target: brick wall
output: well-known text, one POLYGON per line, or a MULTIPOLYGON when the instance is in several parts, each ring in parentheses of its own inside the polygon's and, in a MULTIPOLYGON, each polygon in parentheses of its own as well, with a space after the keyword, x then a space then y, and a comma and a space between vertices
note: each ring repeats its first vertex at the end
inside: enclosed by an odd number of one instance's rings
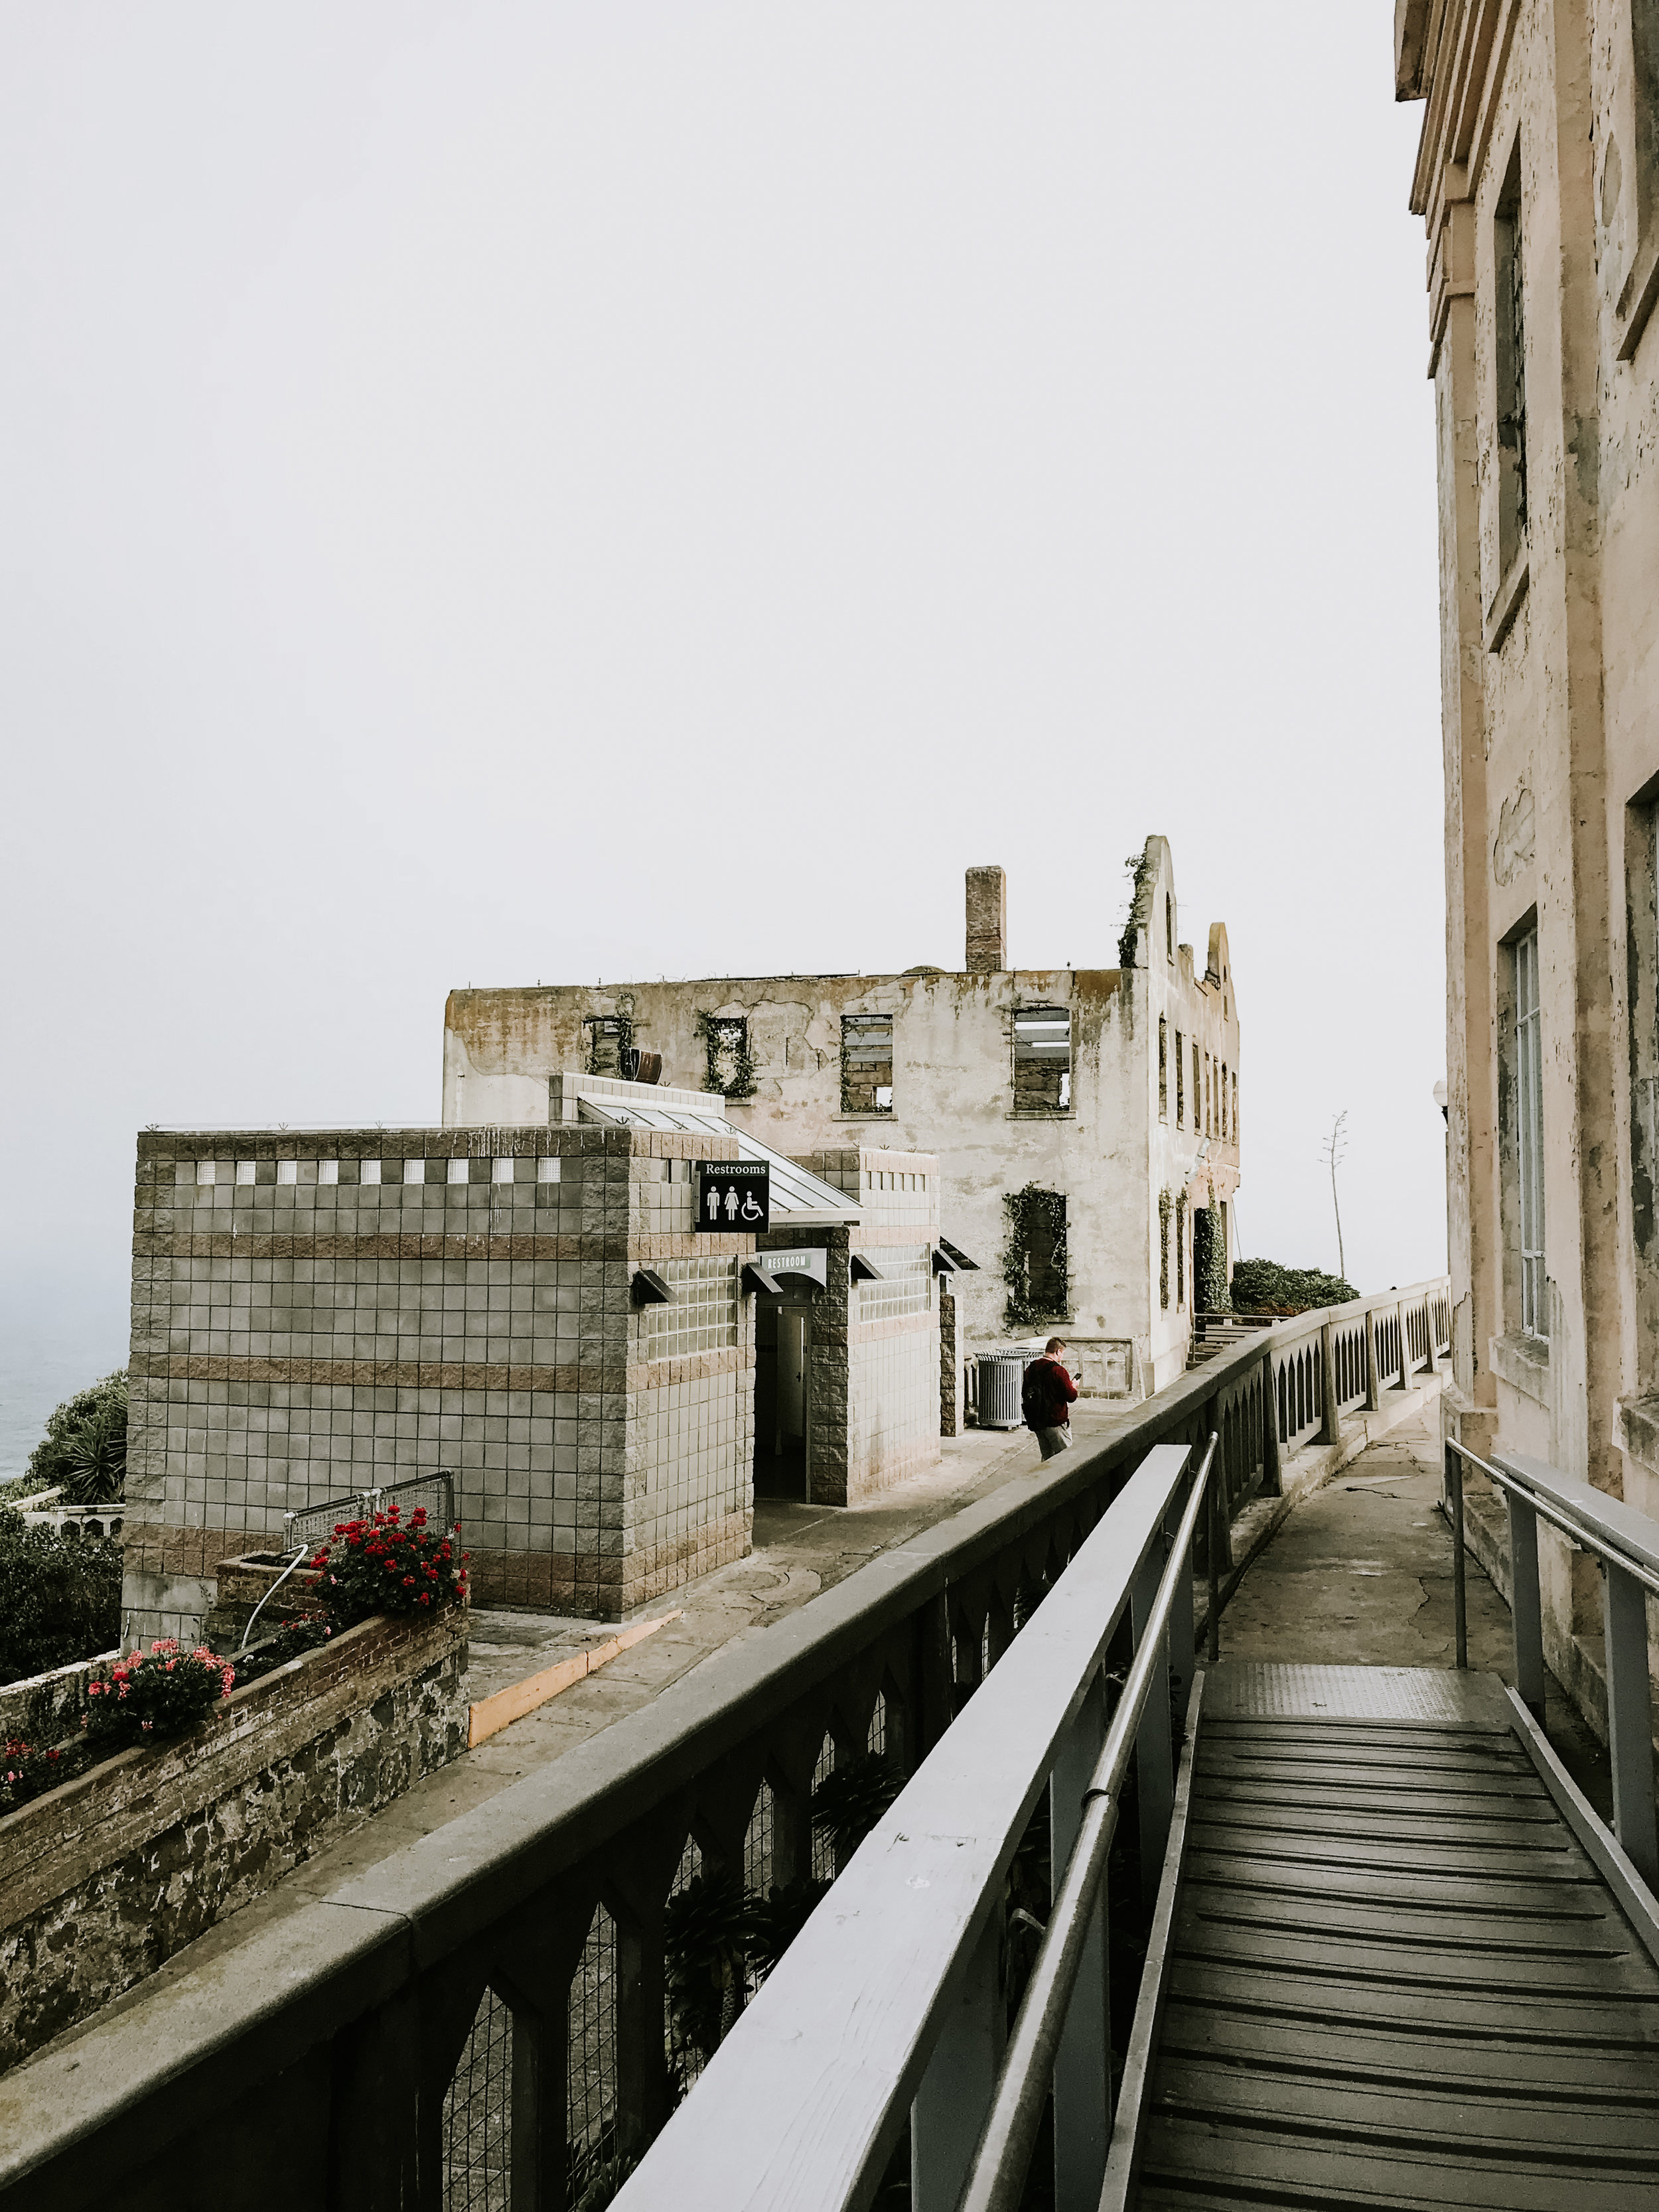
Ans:
POLYGON ((264 1892, 344 1826, 368 1816, 466 1747, 465 1613, 459 1609, 420 1625, 370 1621, 228 1698, 203 1727, 173 1744, 125 1751, 0 1821, 0 2069, 9 2066, 155 1969, 206 1929, 264 1892))

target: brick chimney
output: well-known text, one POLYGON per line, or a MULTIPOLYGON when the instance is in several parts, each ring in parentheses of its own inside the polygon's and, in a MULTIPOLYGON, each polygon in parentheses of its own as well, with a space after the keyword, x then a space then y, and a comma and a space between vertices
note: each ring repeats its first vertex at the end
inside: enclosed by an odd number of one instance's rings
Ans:
POLYGON ((1006 874, 999 865, 969 867, 966 872, 966 970, 971 974, 997 973, 1007 968, 1006 874))

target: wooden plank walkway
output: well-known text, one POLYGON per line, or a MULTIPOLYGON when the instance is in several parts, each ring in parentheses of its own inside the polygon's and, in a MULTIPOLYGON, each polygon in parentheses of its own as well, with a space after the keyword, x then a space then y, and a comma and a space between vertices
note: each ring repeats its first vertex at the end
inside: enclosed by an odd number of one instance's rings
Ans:
POLYGON ((1225 1664, 1206 1676, 1165 2001, 1146 2111, 1137 2203, 1146 2212, 1239 2212, 1239 2207, 1476 2207, 1514 2212, 1653 2212, 1659 2204, 1659 1966, 1555 1801, 1497 1678, 1419 1670, 1225 1664))

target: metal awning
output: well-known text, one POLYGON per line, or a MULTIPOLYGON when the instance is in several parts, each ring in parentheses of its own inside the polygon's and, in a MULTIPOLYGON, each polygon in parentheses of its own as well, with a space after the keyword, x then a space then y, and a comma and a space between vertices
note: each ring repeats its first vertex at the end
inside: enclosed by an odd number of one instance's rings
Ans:
POLYGON ((854 1281, 868 1280, 887 1280, 885 1271, 864 1253, 855 1252, 851 1256, 849 1269, 850 1279, 854 1281))
POLYGON ((579 1101, 579 1118, 612 1126, 642 1127, 694 1135, 735 1139, 739 1158, 769 1164, 772 1216, 828 1218, 838 1223, 855 1223, 860 1217, 857 1201, 759 1140, 714 1110, 704 1112, 674 1107, 581 1097, 579 1101))
POLYGON ((980 1272, 980 1263, 975 1262, 963 1251, 942 1235, 938 1240, 938 1252, 942 1254, 954 1270, 980 1272))

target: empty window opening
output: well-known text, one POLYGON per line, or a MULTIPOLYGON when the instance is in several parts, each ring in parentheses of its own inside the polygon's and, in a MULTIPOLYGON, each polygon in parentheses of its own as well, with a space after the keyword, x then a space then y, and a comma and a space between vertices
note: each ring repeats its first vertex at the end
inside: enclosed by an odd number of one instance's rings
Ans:
POLYGON ((1168 1033, 1166 1018, 1159 1017, 1158 1054, 1158 1112, 1160 1120, 1168 1121, 1168 1033))
POLYGON ((1186 1246, 1188 1198, 1183 1191, 1177 1196, 1176 1212, 1176 1306, 1182 1309, 1186 1302, 1186 1246))
POLYGON ((1505 574, 1521 550, 1528 528, 1527 409, 1524 288, 1520 141, 1516 138, 1494 221, 1496 417, 1498 458, 1499 561, 1505 574))
POLYGON ((587 1036, 586 1070, 590 1074, 618 1077, 622 1075, 622 1055, 632 1044, 632 1024, 626 1017, 613 1015, 586 1018, 583 1025, 587 1036))
POLYGON ((1176 1085, 1176 1122, 1177 1127, 1185 1127, 1185 1104, 1186 1101, 1184 1044, 1182 1033, 1176 1031, 1175 1039, 1176 1085))
POLYGON ((1169 962, 1173 963, 1175 957, 1175 928, 1173 916, 1173 902, 1171 895, 1166 894, 1165 902, 1166 944, 1166 957, 1169 962))
POLYGON ((887 1014, 859 1014, 842 1017, 841 1053, 841 1109, 850 1115, 891 1114, 893 1108, 893 1052, 892 1017, 887 1014))
POLYGON ((1009 1227, 1003 1269, 1006 1291, 1005 1316, 1007 1327, 1022 1331, 1035 1329, 1040 1323, 1066 1316, 1069 1307, 1066 1208, 1066 1196, 1033 1183, 1017 1193, 1005 1194, 1003 1202, 1009 1227))
POLYGON ((1231 1078, 1231 1140, 1236 1146, 1238 1142, 1239 1132, 1239 1119, 1237 1077, 1235 1072, 1231 1078))
POLYGON ((1191 1073, 1193 1103, 1193 1127, 1195 1133, 1202 1133, 1203 1123, 1202 1066, 1203 1055, 1199 1042, 1194 1040, 1191 1048, 1191 1073))
POLYGON ((747 1017, 720 1016, 700 1012, 696 1021, 705 1054, 705 1090, 730 1097, 749 1097, 756 1091, 747 1017))
POLYGON ((1515 945, 1518 1208, 1521 1255, 1522 1328, 1528 1334, 1542 1337, 1549 1334, 1545 1304, 1545 1238, 1540 1028, 1537 933, 1535 928, 1515 945))
POLYGON ((1069 1109, 1071 1099, 1072 1051, 1070 1009, 1050 1006, 1036 1006, 1019 1009, 1014 1016, 1014 1109, 1016 1112, 1054 1112, 1069 1109))

